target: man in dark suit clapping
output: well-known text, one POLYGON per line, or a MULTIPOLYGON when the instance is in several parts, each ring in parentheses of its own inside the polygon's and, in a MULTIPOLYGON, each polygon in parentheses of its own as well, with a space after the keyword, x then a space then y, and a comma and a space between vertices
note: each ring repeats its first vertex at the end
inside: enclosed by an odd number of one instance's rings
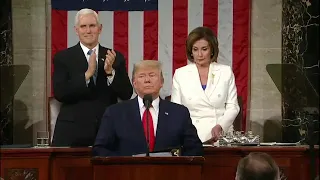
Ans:
POLYGON ((54 64, 53 83, 54 97, 63 104, 58 115, 52 142, 52 146, 92 146, 100 123, 100 120, 107 106, 117 103, 118 99, 127 100, 131 98, 133 91, 125 66, 125 61, 124 57, 121 53, 101 46, 98 40, 103 27, 99 22, 99 18, 97 13, 90 9, 82 9, 76 14, 75 21, 75 30, 80 42, 74 46, 59 52, 54 57, 54 64))
POLYGON ((165 149, 176 147, 182 147, 181 155, 188 156, 199 156, 203 155, 203 151, 202 144, 197 134, 196 129, 192 123, 188 109, 183 106, 166 100, 162 100, 159 96, 160 89, 162 88, 164 81, 161 68, 159 61, 149 60, 145 60, 135 64, 133 71, 132 80, 137 95, 134 99, 116 104, 108 107, 102 118, 101 123, 93 148, 93 156, 129 156, 137 154, 143 154, 147 152, 159 151, 165 149), (146 96, 149 96, 152 102, 150 108, 146 108, 146 96), (149 118, 149 124, 147 121, 147 113, 149 118))

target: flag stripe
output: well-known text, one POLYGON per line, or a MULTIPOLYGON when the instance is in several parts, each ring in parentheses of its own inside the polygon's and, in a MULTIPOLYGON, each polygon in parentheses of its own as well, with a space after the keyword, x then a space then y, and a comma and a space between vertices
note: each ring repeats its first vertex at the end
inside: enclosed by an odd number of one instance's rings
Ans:
POLYGON ((158 35, 157 37, 158 31, 158 11, 145 11, 144 14, 144 43, 142 47, 144 47, 144 59, 155 60, 159 59, 158 58, 158 35))
POLYGON ((158 56, 159 61, 161 61, 163 69, 164 83, 163 87, 161 90, 160 94, 163 98, 164 97, 171 95, 172 80, 173 64, 173 2, 171 1, 166 1, 160 0, 158 5, 158 56))
POLYGON ((126 60, 126 68, 128 71, 128 12, 126 11, 118 11, 114 12, 114 49, 122 53, 124 56, 126 60))
POLYGON ((130 79, 132 78, 131 73, 133 69, 134 64, 138 61, 142 60, 143 58, 143 16, 144 12, 134 11, 130 12, 129 13, 129 24, 128 26, 130 31, 128 36, 129 40, 129 52, 128 65, 129 69, 128 70, 130 79))
POLYGON ((113 49, 113 44, 114 26, 114 15, 113 11, 100 11, 99 14, 99 20, 102 25, 102 31, 100 35, 99 41, 102 46, 107 47, 113 49))
POLYGON ((65 11, 52 10, 51 15, 51 29, 52 27, 51 36, 51 41, 52 57, 59 51, 67 47, 67 29, 64 27, 66 27, 68 23, 67 19, 68 17, 68 13, 69 12, 65 11))
POLYGON ((188 0, 188 34, 191 31, 195 28, 201 26, 203 26, 203 1, 188 0))
MULTIPOLYGON (((110 0, 102 2, 96 1, 85 1, 81 6, 86 5, 88 7, 100 7, 93 10, 98 10, 100 21, 103 26, 99 41, 102 46, 115 49, 120 52, 125 56, 127 69, 130 79, 134 63, 142 59, 154 59, 162 62, 163 70, 165 81, 160 93, 161 97, 171 95, 172 77, 176 69, 186 65, 188 61, 186 56, 185 43, 189 32, 195 28, 203 25, 211 28, 218 37, 219 45, 219 51, 218 62, 232 67, 234 72, 238 93, 242 98, 243 102, 243 126, 245 129, 246 123, 245 119, 248 105, 248 88, 250 81, 250 74, 249 70, 250 62, 250 0, 200 0, 196 1, 192 0, 150 0, 146 1, 138 0, 123 1, 110 0)), ((52 8, 52 57, 59 51, 76 44, 79 40, 74 30, 74 20, 76 12, 79 8, 69 1, 65 3, 60 3, 61 0, 51 0, 55 4, 52 8)), ((72 2, 83 3, 79 0, 72 0, 72 2)))
POLYGON ((186 44, 185 44, 188 34, 188 0, 173 0, 173 38, 174 36, 173 43, 173 61, 172 59, 173 67, 173 71, 172 73, 174 74, 175 69, 179 68, 186 65, 187 63, 186 50, 185 48, 186 44))
POLYGON ((69 23, 67 25, 67 32, 68 36, 67 47, 70 47, 74 45, 79 42, 79 40, 77 34, 75 32, 74 26, 75 18, 77 11, 68 11, 68 15, 67 20, 69 23))
MULTIPOLYGON (((66 29, 68 22, 68 13, 67 11, 59 10, 52 10, 51 13, 51 48, 52 54, 51 59, 53 60, 54 55, 59 51, 60 51, 66 48, 67 46, 67 38, 68 40, 67 33, 67 27, 66 29)), ((51 75, 54 71, 54 66, 52 62, 51 67, 51 75)), ((53 92, 54 94, 52 83, 51 85, 51 96, 53 96, 53 92)))
POLYGON ((217 34, 218 16, 218 0, 203 0, 203 25, 208 27, 212 29, 214 32, 216 36, 217 34))
POLYGON ((248 88, 249 72, 249 62, 250 42, 249 44, 250 36, 250 8, 251 0, 246 0, 238 1, 234 0, 233 9, 234 14, 233 15, 234 20, 233 21, 233 48, 232 46, 233 52, 233 70, 236 78, 236 82, 238 95, 242 97, 243 103, 243 119, 242 124, 243 130, 246 130, 246 117, 248 88))
POLYGON ((219 51, 218 62, 227 65, 232 66, 232 54, 233 28, 233 0, 219 0, 218 3, 218 29, 217 36, 219 44, 219 51))
MULTIPOLYGON (((203 1, 200 1, 188 0, 188 34, 194 29, 197 27, 202 26, 203 26, 203 1)), ((187 60, 187 64, 190 64, 191 62, 187 60)))

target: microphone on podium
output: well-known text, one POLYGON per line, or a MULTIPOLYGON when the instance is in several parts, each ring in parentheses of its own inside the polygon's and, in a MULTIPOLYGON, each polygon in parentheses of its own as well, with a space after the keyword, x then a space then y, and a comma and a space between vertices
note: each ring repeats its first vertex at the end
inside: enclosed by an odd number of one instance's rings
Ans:
POLYGON ((143 102, 145 107, 148 109, 150 108, 152 103, 153 99, 151 94, 146 94, 143 98, 143 102))
MULTIPOLYGON (((144 106, 146 107, 146 111, 147 109, 148 111, 151 106, 153 99, 151 94, 146 94, 147 95, 144 95, 143 100, 144 106)), ((147 151, 146 156, 150 156, 149 144, 150 140, 149 124, 149 116, 148 114, 150 113, 147 113, 146 115, 147 123, 146 121, 147 127, 147 151)))

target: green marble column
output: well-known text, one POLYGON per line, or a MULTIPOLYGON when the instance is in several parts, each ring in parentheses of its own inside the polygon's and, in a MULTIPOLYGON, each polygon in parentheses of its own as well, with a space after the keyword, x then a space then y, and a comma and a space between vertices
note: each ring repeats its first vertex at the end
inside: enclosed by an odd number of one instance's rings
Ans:
MULTIPOLYGON (((0 84, 1 105, 0 118, 1 116, 0 123, 0 144, 12 144, 13 130, 13 125, 12 118, 13 120, 12 107, 12 102, 7 102, 8 92, 13 92, 13 79, 9 77, 6 70, 0 70, 1 75, 0 76, 1 79, 0 84)), ((12 59, 13 55, 12 46, 12 31, 11 0, 1 0, 0 3, 0 32, 0 67, 12 65, 12 59)))
MULTIPOLYGON (((283 0, 282 25, 282 63, 296 64, 297 70, 292 70, 282 69, 281 79, 282 83, 282 93, 283 139, 284 142, 295 142, 300 141, 308 145, 308 122, 304 117, 306 112, 311 112, 315 119, 314 126, 317 134, 319 130, 319 123, 318 119, 319 115, 319 61, 319 1, 305 0, 283 0), (300 74, 307 78, 301 81, 300 74)), ((315 142, 319 144, 318 138, 319 134, 315 135, 315 142)))

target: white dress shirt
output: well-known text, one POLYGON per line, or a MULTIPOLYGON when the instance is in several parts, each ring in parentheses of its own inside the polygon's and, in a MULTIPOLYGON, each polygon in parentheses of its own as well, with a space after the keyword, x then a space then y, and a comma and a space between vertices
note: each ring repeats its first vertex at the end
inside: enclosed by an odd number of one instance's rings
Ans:
MULTIPOLYGON (((157 98, 156 99, 152 101, 152 107, 149 108, 149 110, 151 114, 153 122, 154 132, 155 137, 156 135, 157 126, 158 122, 159 106, 160 99, 159 97, 157 98)), ((144 112, 146 109, 144 105, 143 100, 140 96, 138 96, 138 100, 140 113, 141 119, 141 121, 144 113, 144 112)))
MULTIPOLYGON (((80 45, 83 51, 85 56, 86 56, 87 61, 89 64, 89 61, 90 55, 87 54, 90 49, 85 46, 80 42, 80 45)), ((99 51, 99 44, 98 44, 91 50, 95 50, 96 56, 97 67, 98 69, 98 65, 99 51)), ((108 85, 110 85, 113 81, 115 75, 115 71, 113 69, 112 74, 112 76, 109 76, 107 77, 108 81, 108 85)), ((87 82, 86 80, 86 84, 88 85, 90 81, 90 78, 87 82)))

